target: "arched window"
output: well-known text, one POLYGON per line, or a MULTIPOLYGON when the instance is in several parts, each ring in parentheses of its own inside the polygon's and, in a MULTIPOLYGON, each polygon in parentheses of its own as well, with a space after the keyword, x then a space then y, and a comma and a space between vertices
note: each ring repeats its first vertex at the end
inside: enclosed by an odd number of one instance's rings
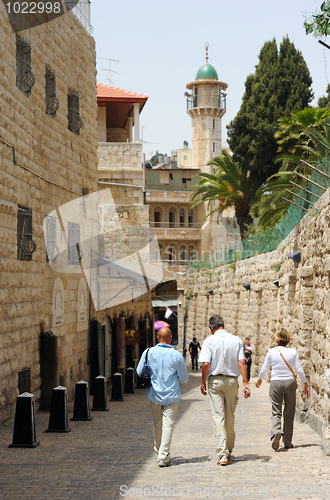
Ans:
POLYGON ((191 261, 197 259, 197 250, 195 250, 193 246, 190 246, 189 249, 189 260, 191 261))
POLYGON ((188 215, 188 226, 191 227, 193 226, 194 219, 193 214, 193 210, 189 210, 188 215))
POLYGON ((162 261, 163 259, 163 249, 162 245, 158 245, 158 248, 155 253, 155 259, 153 260, 158 261, 162 261))
POLYGON ((184 227, 185 225, 185 211, 182 207, 182 209, 180 209, 180 227, 184 227))
POLYGON ((169 210, 169 227, 175 227, 176 225, 176 212, 175 208, 171 207, 169 210))
POLYGON ((154 210, 154 227, 159 227, 161 226, 162 218, 162 209, 160 207, 156 207, 154 210))
POLYGON ((175 265, 176 257, 176 249, 174 245, 170 245, 168 248, 168 265, 171 266, 175 265))
POLYGON ((179 255, 180 264, 182 265, 186 265, 187 263, 187 254, 186 247, 181 245, 179 255))

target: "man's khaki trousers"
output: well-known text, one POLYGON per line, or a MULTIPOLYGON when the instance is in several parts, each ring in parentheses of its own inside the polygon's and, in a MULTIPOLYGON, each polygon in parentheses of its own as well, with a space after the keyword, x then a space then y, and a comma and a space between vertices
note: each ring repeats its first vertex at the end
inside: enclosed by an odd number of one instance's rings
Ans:
POLYGON ((238 400, 238 382, 237 377, 229 377, 221 375, 217 375, 208 377, 208 392, 210 399, 216 442, 216 449, 219 460, 225 457, 229 457, 234 447, 235 441, 234 423, 235 421, 235 412, 238 400))
POLYGON ((170 460, 170 449, 172 434, 179 403, 175 403, 165 406, 164 406, 150 402, 154 423, 154 449, 158 458, 158 465, 163 466, 169 464, 170 460))

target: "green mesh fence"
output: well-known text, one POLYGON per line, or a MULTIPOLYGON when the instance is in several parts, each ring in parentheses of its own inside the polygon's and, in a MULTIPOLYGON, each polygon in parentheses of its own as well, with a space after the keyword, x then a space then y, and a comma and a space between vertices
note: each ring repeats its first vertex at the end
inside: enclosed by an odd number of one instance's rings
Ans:
MULTIPOLYGON (((283 218, 279 221, 278 225, 271 228, 261 233, 256 234, 242 241, 223 247, 212 254, 208 254, 200 260, 189 261, 188 266, 197 270, 206 269, 244 259, 255 255, 269 252, 275 249, 286 237, 293 229, 307 212, 300 207, 313 210, 311 205, 297 197, 293 200, 299 207, 291 205, 283 218)), ((310 180, 326 188, 330 187, 330 179, 315 171, 309 176, 310 180)), ((316 168, 330 176, 330 161, 325 158, 317 163, 316 168)), ((306 185, 306 189, 320 197, 325 191, 309 181, 306 185)), ((317 199, 299 188, 297 194, 314 203, 318 200, 317 199)))

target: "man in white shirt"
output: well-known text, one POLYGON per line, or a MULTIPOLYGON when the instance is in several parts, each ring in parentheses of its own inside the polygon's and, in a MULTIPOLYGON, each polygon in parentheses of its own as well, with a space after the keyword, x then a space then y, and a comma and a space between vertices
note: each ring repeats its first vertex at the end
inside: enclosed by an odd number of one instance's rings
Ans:
POLYGON ((202 368, 202 372, 201 391, 203 395, 209 394, 213 419, 219 465, 226 465, 231 456, 235 441, 235 436, 234 427, 236 406, 238 401, 238 376, 242 373, 243 381, 243 393, 246 398, 250 396, 250 388, 248 383, 243 344, 239 338, 227 332, 224 328, 224 322, 221 316, 215 315, 210 318, 209 323, 209 327, 212 333, 203 343, 199 359, 199 363, 203 363, 202 368), (206 380, 208 380, 208 386, 206 390, 206 380))

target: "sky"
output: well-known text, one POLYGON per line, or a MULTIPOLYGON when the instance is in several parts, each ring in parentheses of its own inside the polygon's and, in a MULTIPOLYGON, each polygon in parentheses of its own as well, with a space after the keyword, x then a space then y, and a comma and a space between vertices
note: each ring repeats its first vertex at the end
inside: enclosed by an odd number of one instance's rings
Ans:
POLYGON ((317 105, 318 97, 325 95, 330 75, 330 50, 325 48, 311 35, 307 36, 303 25, 305 18, 319 10, 322 0, 211 0, 204 2, 200 0, 128 0, 124 2, 109 0, 91 0, 91 23, 94 29, 93 34, 96 44, 97 70, 97 82, 146 95, 148 100, 140 116, 140 137, 143 141, 143 150, 148 160, 156 151, 170 155, 171 150, 182 148, 185 140, 191 148, 191 120, 186 111, 186 84, 194 81, 198 70, 205 62, 205 43, 209 42, 209 63, 216 69, 220 81, 227 83, 227 110, 222 120, 222 146, 226 146, 226 126, 236 115, 240 108, 245 88, 245 81, 248 75, 254 73, 260 51, 264 43, 275 38, 279 46, 286 34, 304 56, 313 81, 312 87, 315 97, 310 105, 317 105))

